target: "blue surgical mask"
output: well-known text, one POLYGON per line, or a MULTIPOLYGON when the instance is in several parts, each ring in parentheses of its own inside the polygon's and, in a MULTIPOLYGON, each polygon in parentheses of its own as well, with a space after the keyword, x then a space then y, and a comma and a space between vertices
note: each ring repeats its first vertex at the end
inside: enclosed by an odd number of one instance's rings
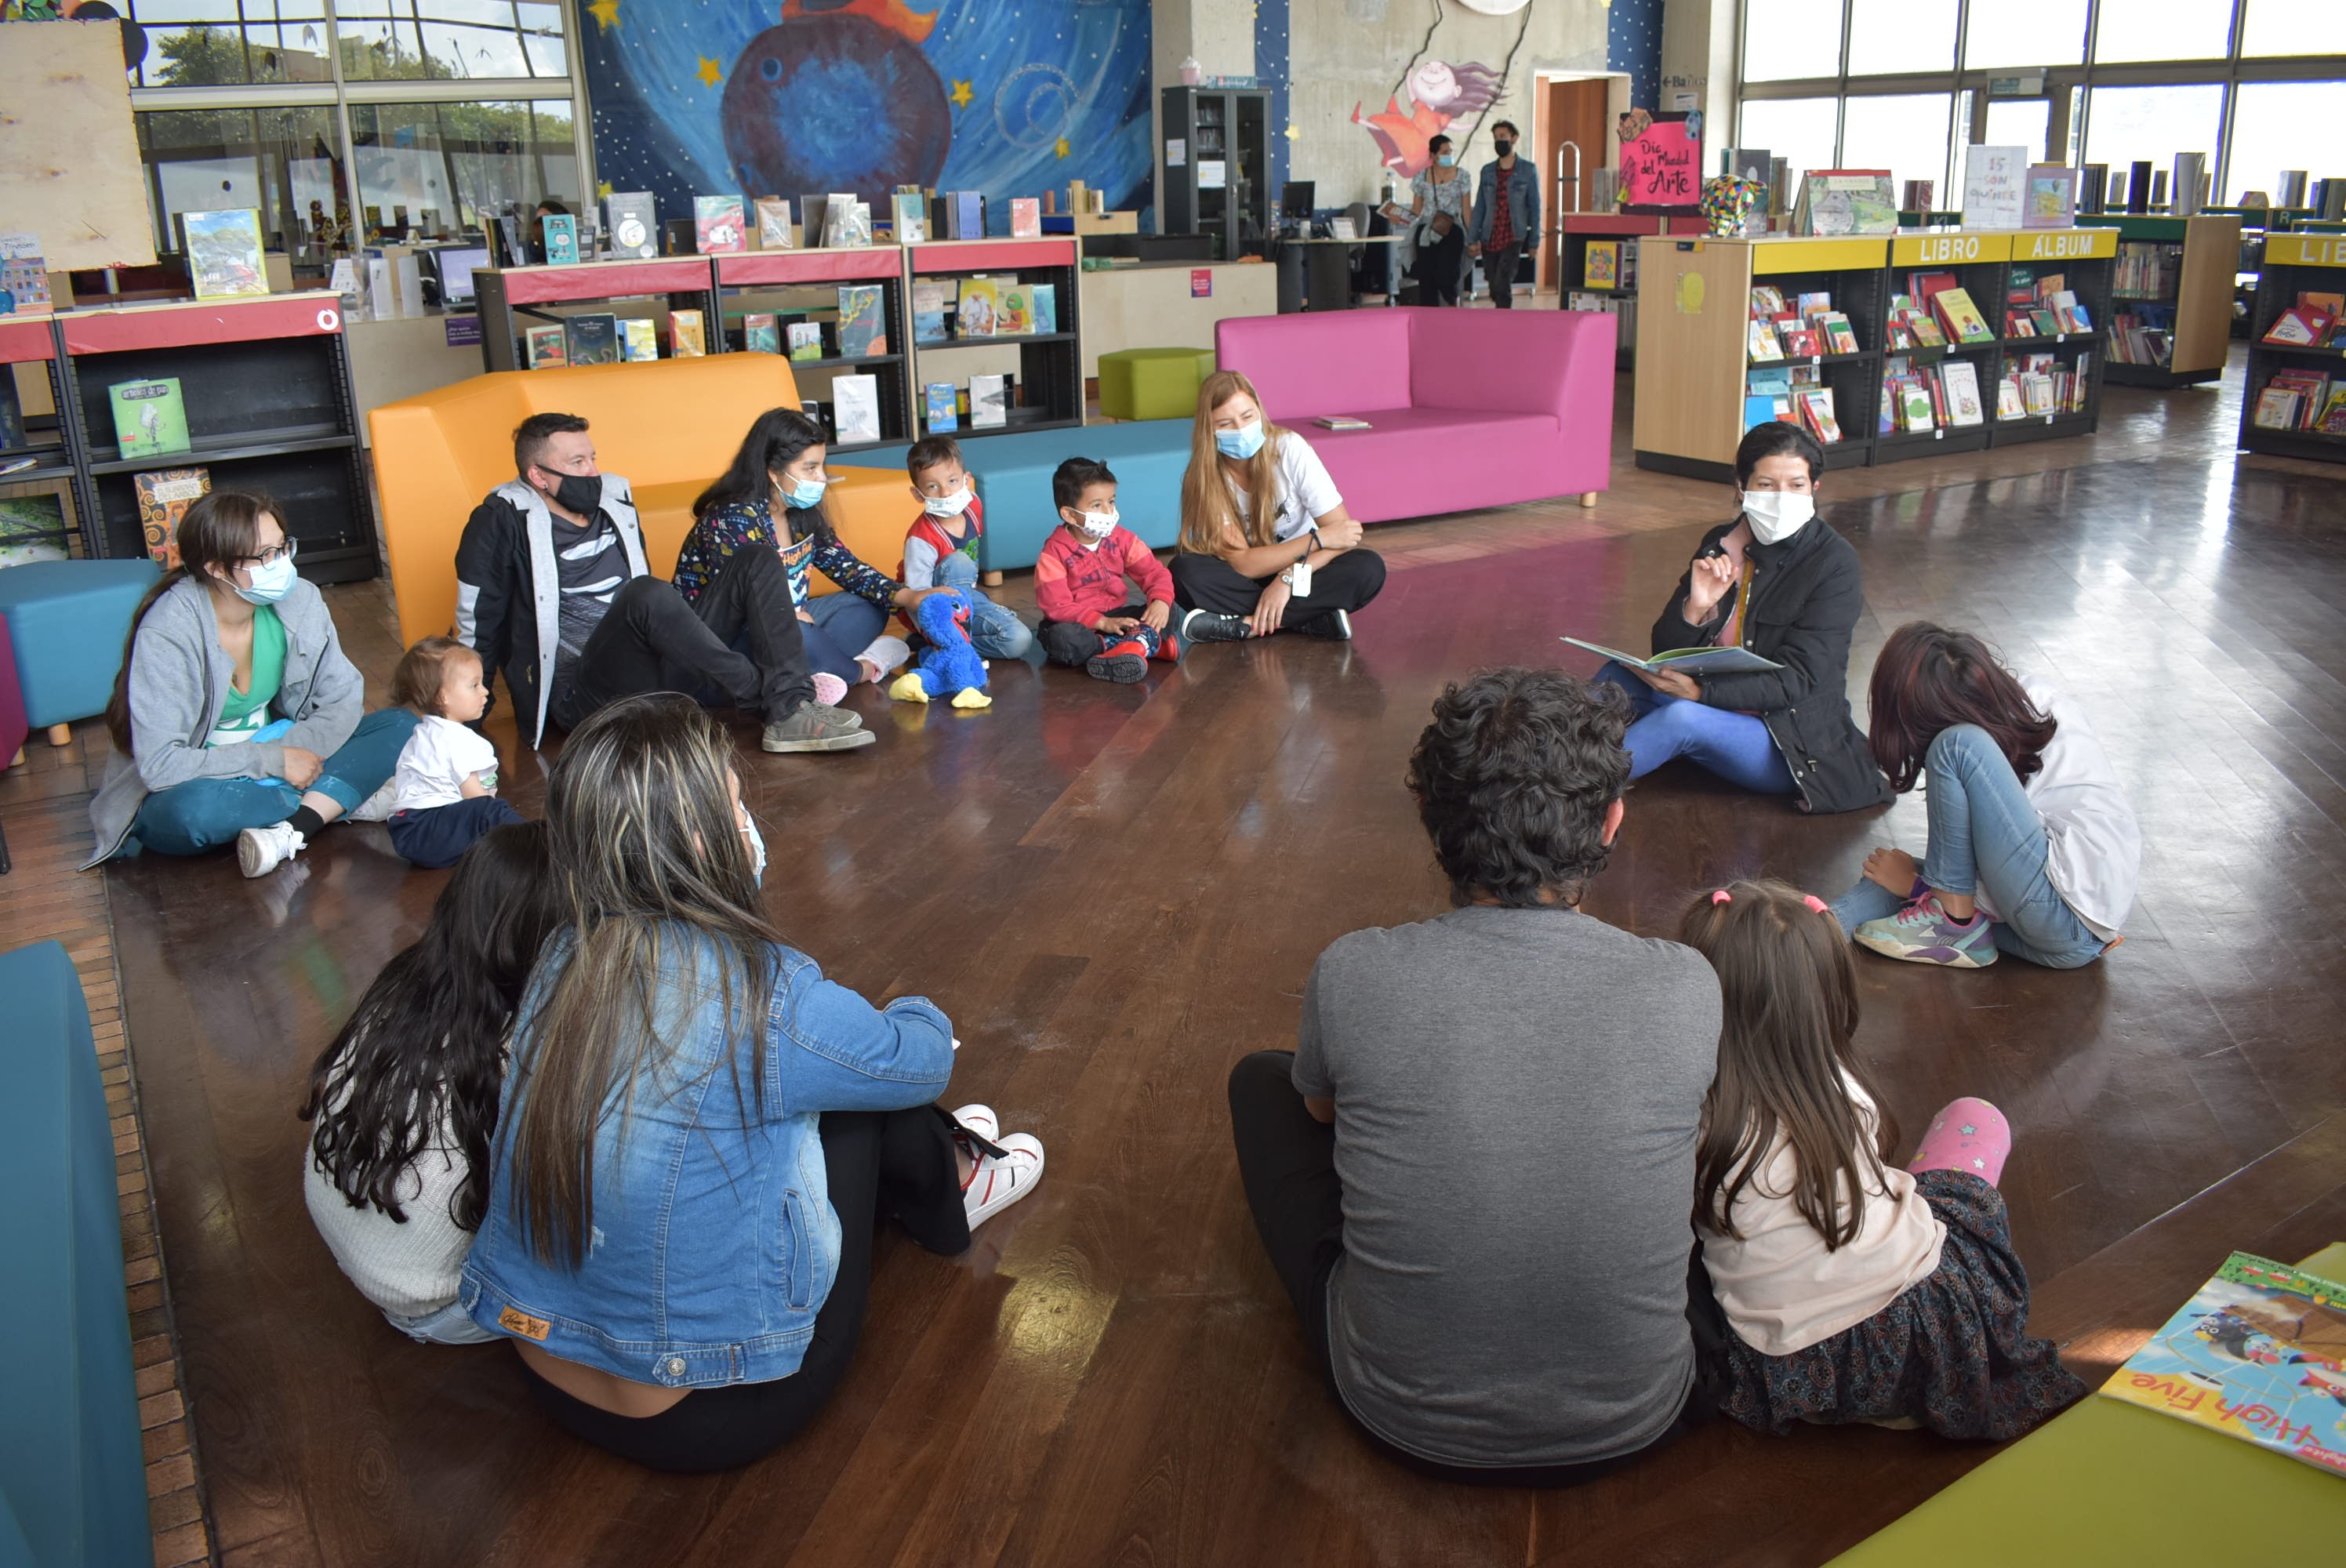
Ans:
POLYGON ((1455 156, 1451 153, 1444 153, 1438 156, 1437 161, 1441 167, 1447 168, 1455 167, 1455 156))
POLYGON ((762 838, 754 819, 744 810, 740 830, 747 840, 751 856, 753 871, 753 881, 762 888, 762 875, 767 864, 767 852, 762 838))
POLYGON ((801 479, 794 479, 789 489, 782 492, 784 502, 790 508, 801 510, 811 509, 821 502, 827 488, 827 481, 801 479))
POLYGON ((251 585, 238 585, 236 591, 241 598, 256 606, 274 605, 286 597, 296 579, 295 565, 290 556, 281 555, 270 562, 250 567, 251 585))
POLYGON ((1262 423, 1258 418, 1235 430, 1218 431, 1215 435, 1216 447, 1222 455, 1239 460, 1251 459, 1262 447, 1266 438, 1262 423))

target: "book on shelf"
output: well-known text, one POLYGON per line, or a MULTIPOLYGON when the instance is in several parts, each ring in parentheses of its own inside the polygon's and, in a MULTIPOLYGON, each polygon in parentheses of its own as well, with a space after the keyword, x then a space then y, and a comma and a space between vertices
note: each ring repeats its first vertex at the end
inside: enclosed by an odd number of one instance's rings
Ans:
POLYGON ((1969 360, 1951 359, 1938 367, 1939 380, 1946 407, 1946 423, 1952 427, 1979 425, 1985 422, 1976 366, 1969 360))
POLYGON ((651 192, 616 192, 606 198, 606 218, 615 255, 627 258, 649 258, 658 255, 658 237, 656 199, 651 192))
POLYGON ((1825 335, 1828 351, 1836 354, 1853 354, 1860 351, 1860 343, 1852 323, 1845 314, 1839 311, 1829 311, 1820 315, 1819 323, 1825 335))
POLYGON ((241 209, 209 212, 186 212, 180 215, 187 260, 195 297, 199 300, 266 295, 270 292, 258 210, 241 209))
POLYGON ((982 193, 974 191, 942 192, 938 199, 943 214, 943 221, 933 226, 933 232, 940 232, 948 239, 960 240, 983 239, 985 233, 984 199, 982 193))
POLYGON ((1994 342, 1995 335, 1965 289, 1952 286, 1931 294, 1931 304, 1943 324, 1951 340, 1968 345, 1994 342))
POLYGON ((738 253, 745 249, 746 235, 744 204, 740 195, 695 195, 694 203, 696 253, 706 254, 738 253))
POLYGON ((2300 370, 2286 370, 2277 372, 2259 393, 2251 420, 2258 427, 2298 431, 2315 431, 2332 397, 2331 377, 2326 372, 2300 370))
POLYGON ((1698 675, 1749 673, 1781 670, 1784 667, 1739 645, 1669 650, 1644 657, 1566 635, 1558 639, 1617 663, 1657 674, 1674 671, 1698 675))
POLYGON ((1620 267, 1621 241, 1592 239, 1586 247, 1583 274, 1584 287, 1594 290, 1612 290, 1617 286, 1620 267))
POLYGON ((2029 313, 2025 311, 2011 311, 2006 313, 2004 335, 2007 339, 2036 336, 2035 324, 2029 313))
POLYGON ((1909 272, 1907 296, 1915 305, 1927 307, 1934 294, 1960 286, 1960 279, 1953 271, 1909 272))
POLYGON ((1749 325, 1749 358, 1754 361, 1781 361, 1786 356, 1770 321, 1755 319, 1749 325))
POLYGON ((2113 271, 2113 290, 2116 294, 2160 300, 2173 293, 2178 282, 2183 252, 2181 246, 2155 242, 2125 241, 2120 243, 2113 271))
POLYGON ((526 365, 528 369, 560 368, 568 364, 566 329, 561 323, 528 327, 525 332, 526 365))
POLYGON ((676 358, 706 356, 707 351, 703 311, 697 310, 675 310, 670 312, 671 356, 676 358))
POLYGON ((1034 327, 1030 293, 1025 285, 1012 281, 1004 283, 999 290, 996 331, 999 336, 1024 336, 1033 334, 1034 327))
POLYGON ((892 195, 893 240, 900 244, 924 243, 928 237, 928 204, 926 195, 917 190, 909 191, 900 190, 892 195))
POLYGON ((2322 345, 2335 323, 2336 316, 2319 309, 2300 304, 2284 309, 2262 338, 2265 343, 2286 346, 2312 347, 2322 345))
POLYGON ((2029 166, 2025 175, 2025 197, 2021 227, 2026 229, 2066 229, 2073 225, 2080 172, 2077 168, 2050 164, 2029 166))
POLYGON ((983 338, 997 336, 999 329, 1001 281, 997 280, 979 277, 960 280, 956 335, 963 338, 983 338))
POLYGON ((1826 351, 1821 336, 1815 328, 1800 326, 1781 331, 1784 356, 1789 359, 1803 359, 1820 357, 1826 351))
POLYGON ((605 312, 574 314, 564 321, 568 364, 578 366, 614 363, 618 361, 618 338, 616 315, 605 312))
POLYGON ((1902 382, 1899 390, 1900 427, 1909 433, 1931 431, 1936 427, 1932 397, 1918 379, 1909 378, 1902 382))
POLYGON ((566 214, 547 214, 540 219, 544 239, 546 265, 569 265, 577 263, 580 258, 576 217, 566 214))
POLYGON ((1799 293, 1795 302, 1797 312, 1804 323, 1811 323, 1821 315, 1832 310, 1830 293, 1822 291, 1799 293))
POLYGON ((824 238, 829 197, 821 193, 806 193, 800 198, 798 210, 802 245, 811 248, 822 247, 826 242, 824 238))
POLYGON ((878 377, 868 374, 842 374, 832 378, 831 392, 837 426, 837 440, 842 443, 876 442, 882 439, 878 377))
POLYGON ((629 317, 620 322, 622 359, 629 362, 655 361, 659 358, 656 321, 647 317, 629 317))
POLYGON ((837 287, 839 354, 852 359, 890 353, 884 311, 883 284, 854 284, 837 287))
POLYGON ((813 361, 822 358, 823 341, 821 327, 818 322, 794 321, 785 327, 789 358, 794 361, 813 361))
POLYGON ((2297 307, 2319 310, 2335 318, 2346 315, 2346 293, 2321 291, 2301 290, 2296 299, 2297 307))
POLYGON ((1793 234, 1819 236, 1894 233, 1898 227, 1898 209, 1892 175, 1889 170, 1811 170, 1804 173, 1791 226, 1793 234))
POLYGON ((971 423, 973 429, 1003 428, 1007 424, 1008 394, 1006 378, 999 374, 976 374, 972 376, 969 388, 971 423))
POLYGON ((924 389, 927 431, 933 434, 956 433, 959 428, 958 407, 959 391, 952 382, 928 383, 924 389))
POLYGON ((1042 232, 1039 199, 1031 198, 1013 198, 1010 202, 1011 234, 1015 238, 1039 238, 1042 232))
POLYGON ((1766 395, 1747 392, 1744 401, 1743 430, 1747 431, 1777 419, 1779 400, 1766 395))
POLYGON ((209 492, 209 471, 201 467, 141 472, 132 477, 146 553, 169 571, 180 565, 175 535, 178 524, 192 503, 209 492))
POLYGON ((827 199, 823 243, 826 248, 868 248, 873 243, 869 204, 856 199, 852 194, 833 193, 827 199))
POLYGON ((2019 420, 2026 414, 2025 401, 2016 375, 2007 375, 1999 380, 1997 418, 2001 421, 2019 420))
POLYGON ((789 199, 777 196, 757 198, 755 204, 760 248, 763 249, 787 249, 795 248, 789 199))
POLYGON ((749 312, 743 316, 743 337, 745 351, 778 354, 781 351, 780 333, 776 315, 769 312, 749 312))
POLYGON ((1964 229, 2017 229, 2023 228, 2025 212, 2025 178, 2029 162, 2029 148, 2014 146, 2002 147, 1971 144, 1966 150, 1961 211, 1964 229))
POLYGON ((0 567, 70 558, 64 495, 52 492, 0 497, 0 567))
POLYGON ((2346 1436, 2341 1436, 2341 1405, 2346 1405, 2346 1286, 2331 1278, 2236 1250, 2165 1324, 2100 1387, 2101 1396, 2179 1419, 2346 1478, 2346 1436))
POLYGON ((10 313, 21 315, 50 313, 54 308, 44 256, 37 234, 21 231, 0 232, 0 291, 8 292, 14 302, 10 313))
POLYGON ((2315 429, 2321 433, 2334 435, 2346 435, 2346 384, 2331 388, 2321 411, 2316 419, 2315 429))
POLYGON ((954 297, 954 283, 950 280, 919 280, 912 284, 913 335, 916 343, 933 343, 947 341, 945 320, 946 311, 954 297))
POLYGON ((128 381, 109 385, 107 391, 120 458, 127 460, 148 457, 191 450, 191 441, 180 379, 172 377, 128 381))
POLYGON ((1028 287, 1029 300, 1033 324, 1032 331, 1037 334, 1055 334, 1058 331, 1056 284, 1035 284, 1028 287))
POLYGON ((2285 431, 2297 430, 2303 393, 2277 384, 2269 384, 2259 395, 2252 415, 2252 423, 2256 427, 2285 431))
POLYGON ((1757 285, 1751 289, 1751 311, 1754 317, 1771 320, 1786 312, 1788 306, 1781 290, 1770 285, 1757 285))
POLYGON ((1832 444, 1842 441, 1842 433, 1835 414, 1834 399, 1831 389, 1824 387, 1803 388, 1796 393, 1796 403, 1802 421, 1821 443, 1832 444))

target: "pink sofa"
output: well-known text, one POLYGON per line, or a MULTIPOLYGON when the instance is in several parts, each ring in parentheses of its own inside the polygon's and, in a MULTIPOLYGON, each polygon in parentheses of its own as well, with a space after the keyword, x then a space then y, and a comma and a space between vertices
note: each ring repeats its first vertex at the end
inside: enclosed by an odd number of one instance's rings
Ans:
POLYGON ((1219 367, 1242 372, 1256 384, 1271 421, 1303 432, 1325 462, 1352 515, 1365 522, 1391 521, 1576 494, 1586 506, 1608 485, 1615 382, 1616 319, 1610 314, 1525 309, 1497 311, 1401 307, 1223 320, 1216 328, 1219 367), (1340 433, 1315 426, 1312 419, 1333 414, 1359 415, 1372 429, 1340 433))

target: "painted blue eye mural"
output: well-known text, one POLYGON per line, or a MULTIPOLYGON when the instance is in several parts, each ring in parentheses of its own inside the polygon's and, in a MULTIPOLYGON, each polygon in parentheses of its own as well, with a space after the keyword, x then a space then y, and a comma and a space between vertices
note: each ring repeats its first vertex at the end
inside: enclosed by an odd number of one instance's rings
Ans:
POLYGON ((1111 208, 1151 208, 1149 0, 945 0, 933 12, 915 11, 900 0, 579 0, 579 39, 593 106, 597 177, 606 189, 653 191, 664 218, 689 215, 695 194, 801 195, 853 190, 882 216, 897 184, 985 192, 992 228, 1006 233, 1009 198, 1061 189, 1076 178, 1103 190, 1111 208))

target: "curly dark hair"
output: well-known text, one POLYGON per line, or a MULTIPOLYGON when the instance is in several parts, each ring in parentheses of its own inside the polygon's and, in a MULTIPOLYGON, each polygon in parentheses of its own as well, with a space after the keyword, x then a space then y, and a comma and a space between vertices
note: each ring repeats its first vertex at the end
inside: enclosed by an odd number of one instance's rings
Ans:
POLYGON ((1444 688, 1410 759, 1407 781, 1457 903, 1486 899, 1512 908, 1543 904, 1542 892, 1576 903, 1587 880, 1601 871, 1610 851, 1603 838, 1606 811, 1624 794, 1631 763, 1622 741, 1630 713, 1617 691, 1584 683, 1561 670, 1513 667, 1486 671, 1444 688))

